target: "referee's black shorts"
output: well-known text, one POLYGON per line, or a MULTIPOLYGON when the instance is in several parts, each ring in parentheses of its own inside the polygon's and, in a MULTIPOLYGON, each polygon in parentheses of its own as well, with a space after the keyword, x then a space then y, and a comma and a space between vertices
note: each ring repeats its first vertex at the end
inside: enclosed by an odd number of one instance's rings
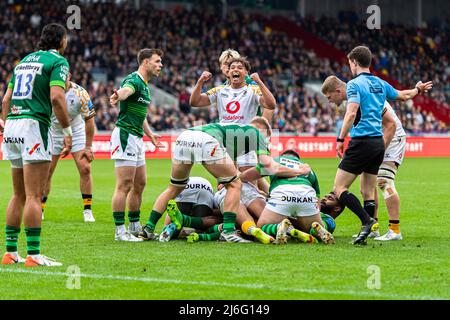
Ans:
POLYGON ((377 175, 379 168, 383 161, 384 157, 385 147, 383 137, 370 137, 352 138, 350 142, 342 160, 339 165, 339 168, 345 171, 358 175, 364 172, 370 174, 377 175))

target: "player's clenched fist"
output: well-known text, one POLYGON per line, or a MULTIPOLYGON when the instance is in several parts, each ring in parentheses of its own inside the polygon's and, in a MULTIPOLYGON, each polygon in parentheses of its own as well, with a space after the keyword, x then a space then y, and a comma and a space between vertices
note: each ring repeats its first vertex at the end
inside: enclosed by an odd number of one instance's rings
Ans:
POLYGON ((212 74, 210 72, 206 71, 204 71, 201 75, 199 79, 199 82, 204 82, 208 81, 212 78, 212 74))
POLYGON ((254 73, 250 75, 250 77, 254 82, 259 83, 262 81, 258 73, 254 73))

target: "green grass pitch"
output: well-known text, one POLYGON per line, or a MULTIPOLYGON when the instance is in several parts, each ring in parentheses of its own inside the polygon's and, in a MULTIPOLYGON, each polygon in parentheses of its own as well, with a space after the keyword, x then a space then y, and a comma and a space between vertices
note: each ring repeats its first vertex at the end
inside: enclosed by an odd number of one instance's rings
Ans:
MULTIPOLYGON (((399 171, 397 187, 402 199, 401 226, 404 240, 399 242, 377 243, 372 240, 364 248, 350 245, 351 237, 360 228, 357 219, 348 209, 338 220, 335 235, 338 244, 332 246, 289 243, 285 246, 254 244, 232 244, 219 242, 190 244, 180 240, 162 244, 158 242, 122 243, 114 242, 114 227, 110 204, 114 186, 114 164, 108 160, 96 160, 93 164, 94 188, 94 214, 97 221, 93 224, 84 224, 82 217, 82 204, 78 186, 78 176, 73 161, 61 161, 56 171, 43 225, 42 253, 63 262, 64 266, 56 268, 25 268, 21 265, 0 266, 0 299, 450 299, 450 268, 449 203, 450 180, 449 159, 407 159, 399 171), (379 269, 380 289, 369 288, 373 278, 372 269, 379 269), (78 267, 81 273, 79 290, 75 280, 70 276, 78 267)), ((170 173, 170 160, 149 160, 147 164, 148 180, 142 208, 141 222, 145 223, 155 198, 166 186, 170 173)), ((5 242, 4 229, 6 207, 12 191, 9 163, 0 160, 0 247, 4 250, 5 242)), ((328 191, 332 186, 337 164, 336 159, 308 159, 308 163, 313 167, 319 176, 322 192, 328 191)), ((386 207, 382 204, 380 210, 381 232, 387 229, 386 207)), ((19 240, 19 252, 26 256, 25 237, 22 230, 19 240)), ((210 178, 201 167, 197 165, 192 174, 210 178)), ((351 189, 358 194, 358 183, 351 189)))

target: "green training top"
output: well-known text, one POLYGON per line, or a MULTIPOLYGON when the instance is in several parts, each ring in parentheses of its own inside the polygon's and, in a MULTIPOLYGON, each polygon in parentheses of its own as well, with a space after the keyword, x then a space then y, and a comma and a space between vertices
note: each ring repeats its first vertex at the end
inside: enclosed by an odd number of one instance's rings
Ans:
MULTIPOLYGON (((284 178, 273 175, 270 176, 270 186, 269 193, 275 188, 281 185, 307 185, 313 187, 316 192, 318 198, 320 196, 320 192, 319 183, 316 174, 312 171, 307 175, 302 175, 290 178, 284 178)), ((293 156, 287 155, 283 155, 273 159, 278 163, 289 168, 298 168, 300 164, 304 164, 299 159, 293 156)))
POLYGON ((133 93, 125 100, 119 102, 119 110, 120 108, 118 119, 116 126, 131 134, 142 138, 144 134, 143 125, 147 115, 147 108, 151 101, 150 90, 149 92, 148 84, 137 71, 130 74, 123 79, 121 83, 120 88, 126 87, 132 89, 133 93))
POLYGON ((7 119, 11 119, 28 118, 37 120, 48 128, 51 124, 52 106, 50 96, 50 86, 59 86, 65 89, 66 85, 66 81, 69 71, 69 65, 66 59, 54 49, 46 51, 37 51, 30 54, 23 58, 15 68, 11 79, 8 85, 13 91, 12 93, 11 106, 7 119))
POLYGON ((270 153, 268 149, 268 141, 254 126, 235 123, 214 123, 209 125, 197 126, 188 130, 201 131, 215 138, 222 146, 226 148, 227 152, 235 162, 237 157, 255 150, 257 155, 269 155, 270 153))

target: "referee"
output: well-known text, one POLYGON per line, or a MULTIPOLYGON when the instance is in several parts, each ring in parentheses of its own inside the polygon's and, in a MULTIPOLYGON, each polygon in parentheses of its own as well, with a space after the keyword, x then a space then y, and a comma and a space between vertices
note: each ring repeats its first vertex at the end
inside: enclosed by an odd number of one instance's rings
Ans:
MULTIPOLYGON (((358 216, 362 224, 361 230, 353 244, 366 244, 367 238, 371 231, 377 230, 379 226, 370 211, 375 210, 374 206, 363 207, 357 197, 348 191, 357 176, 361 175, 361 190, 366 190, 375 197, 378 170, 383 161, 385 148, 382 130, 382 113, 385 100, 401 100, 405 101, 414 97, 418 94, 425 92, 432 88, 432 82, 423 83, 419 81, 414 89, 398 91, 386 82, 371 74, 369 69, 372 58, 371 50, 364 46, 357 46, 348 55, 349 64, 354 79, 348 82, 346 90, 348 102, 346 112, 341 130, 337 140, 336 150, 338 155, 342 160, 337 171, 334 184, 334 191, 342 204, 346 206, 358 216), (343 157, 344 147, 344 139, 350 130, 351 140, 343 157)), ((374 198, 365 202, 371 203, 374 198)))

